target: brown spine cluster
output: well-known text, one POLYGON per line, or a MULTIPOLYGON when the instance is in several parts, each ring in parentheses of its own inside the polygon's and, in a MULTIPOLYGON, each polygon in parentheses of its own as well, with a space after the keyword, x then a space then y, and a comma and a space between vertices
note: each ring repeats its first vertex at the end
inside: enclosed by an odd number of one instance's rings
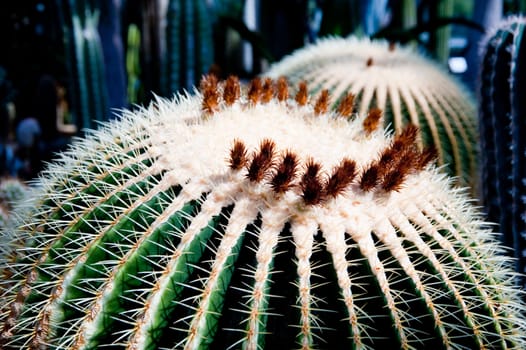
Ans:
POLYGON ((329 177, 326 183, 325 190, 327 196, 332 197, 336 197, 346 189, 351 183, 354 179, 356 175, 356 164, 352 159, 344 158, 338 166, 334 168, 332 173, 329 177))
POLYGON ((260 182, 265 177, 268 170, 272 168, 274 164, 275 150, 275 145, 274 141, 268 139, 264 139, 261 143, 259 151, 254 153, 251 161, 248 165, 248 170, 247 177, 250 181, 255 182, 260 182))
POLYGON ((400 134, 396 135, 391 145, 383 150, 379 159, 371 164, 362 174, 360 181, 360 188, 365 191, 369 191, 379 187, 386 192, 398 191, 409 174, 419 171, 425 168, 428 164, 436 159, 436 152, 433 148, 429 148, 419 151, 416 141, 418 133, 418 128, 410 123, 400 134))
MULTIPOLYGON (((214 75, 208 75, 203 77, 200 84, 200 89, 203 95, 202 108, 206 115, 211 115, 219 110, 221 101, 224 101, 226 106, 230 106, 240 99, 241 91, 239 79, 234 76, 230 76, 224 83, 219 83, 217 79, 214 75)), ((289 97, 289 84, 285 77, 280 77, 275 81, 270 78, 263 79, 256 77, 249 83, 246 95, 249 105, 253 106, 259 103, 267 103, 274 98, 282 102, 288 101, 289 97)), ((317 115, 326 114, 330 107, 330 95, 328 90, 322 90, 320 94, 313 104, 314 113, 317 115)), ((354 102, 355 98, 353 94, 349 93, 342 99, 337 107, 336 111, 343 117, 349 118, 354 112, 354 102)), ((294 99, 299 106, 305 106, 309 101, 309 96, 306 82, 300 82, 294 99)), ((380 126, 380 120, 381 112, 378 112, 378 120, 373 119, 376 115, 373 111, 368 119, 368 124, 363 126, 372 130, 380 126)))
POLYGON ((305 171, 301 178, 300 184, 299 185, 302 192, 302 197, 305 204, 310 205, 315 205, 320 203, 326 199, 325 197, 324 184, 320 173, 321 169, 321 165, 310 158, 307 162, 305 171))
POLYGON ((231 76, 226 80, 223 92, 223 98, 226 104, 229 106, 233 104, 239 99, 240 95, 240 87, 239 80, 236 76, 231 76))
POLYGON ((322 114, 327 112, 329 106, 329 102, 330 98, 328 90, 325 89, 321 91, 321 93, 319 97, 316 101, 314 107, 314 112, 317 114, 322 114))
POLYGON ((231 169, 234 170, 239 170, 245 166, 246 166, 247 160, 247 152, 244 143, 239 140, 235 140, 232 148, 230 152, 230 157, 229 164, 231 169))
POLYGON ((296 178, 297 174, 298 163, 297 155, 291 151, 287 151, 284 155, 281 160, 278 164, 270 182, 270 184, 274 192, 280 194, 285 192, 291 188, 293 180, 296 178))
POLYGON ((262 86, 261 79, 257 77, 250 82, 247 95, 248 99, 252 105, 256 105, 259 101, 262 91, 262 86))
POLYGON ((400 134, 396 135, 392 143, 381 152, 379 159, 370 164, 358 174, 356 162, 345 157, 327 176, 322 173, 322 165, 311 159, 307 159, 302 174, 297 170, 300 166, 298 156, 289 150, 277 157, 275 142, 269 139, 262 140, 258 150, 248 157, 246 147, 242 141, 236 139, 230 151, 229 167, 234 171, 247 170, 246 177, 251 183, 266 181, 270 186, 274 193, 281 194, 293 188, 299 188, 303 200, 306 205, 316 205, 344 193, 355 180, 360 189, 367 192, 379 189, 386 193, 400 190, 407 176, 423 169, 436 158, 436 150, 429 148, 419 152, 416 141, 418 129, 412 125, 408 125, 400 134))
POLYGON ((265 78, 262 89, 260 100, 263 103, 267 103, 273 98, 274 94, 274 83, 272 79, 270 78, 265 78))
POLYGON ((351 117, 354 112, 354 105, 355 95, 351 93, 348 93, 341 101, 339 105, 337 110, 340 115, 344 117, 351 117))
POLYGON ((377 108, 372 108, 368 113, 367 117, 364 119, 363 124, 364 131, 368 134, 369 134, 378 129, 378 128, 381 124, 383 111, 377 108))
POLYGON ((288 89, 288 83, 285 77, 281 77, 277 79, 276 88, 276 96, 279 101, 285 101, 287 100, 289 96, 288 89))
POLYGON ((308 93, 307 82, 303 81, 299 83, 298 87, 298 91, 295 97, 295 101, 301 106, 305 106, 308 101, 308 93))
POLYGON ((211 74, 204 77, 203 78, 200 83, 200 89, 203 95, 202 108, 204 112, 208 114, 212 114, 218 110, 219 106, 219 97, 220 97, 218 89, 218 81, 216 76, 211 74))

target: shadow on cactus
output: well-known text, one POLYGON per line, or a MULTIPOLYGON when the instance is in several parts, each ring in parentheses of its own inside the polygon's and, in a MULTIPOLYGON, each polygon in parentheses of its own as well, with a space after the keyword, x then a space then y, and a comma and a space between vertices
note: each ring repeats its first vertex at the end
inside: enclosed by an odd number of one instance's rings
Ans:
POLYGON ((355 95, 357 111, 361 116, 374 106, 385 111, 385 125, 390 125, 399 133, 408 122, 417 125, 420 130, 420 137, 418 141, 420 145, 433 145, 438 150, 438 165, 445 165, 445 170, 449 175, 458 177, 458 185, 473 187, 472 194, 476 193, 478 179, 477 168, 478 135, 475 103, 473 99, 463 87, 437 63, 418 54, 411 48, 388 43, 384 41, 350 37, 346 38, 327 38, 298 50, 272 66, 265 75, 275 78, 285 75, 294 85, 304 80, 313 92, 328 89, 333 96, 331 104, 337 104, 348 90, 355 95))
POLYGON ((216 348, 220 349, 295 348, 391 348, 488 348, 526 348, 524 310, 519 291, 514 289, 511 262, 501 255, 501 247, 462 191, 450 188, 450 181, 433 166, 434 150, 418 148, 417 128, 409 125, 392 136, 381 128, 381 111, 375 109, 364 115, 354 115, 350 95, 332 109, 327 94, 311 96, 304 85, 291 97, 286 80, 255 80, 243 88, 234 77, 222 83, 209 76, 193 96, 177 96, 173 101, 159 100, 147 109, 124 113, 122 120, 107 125, 76 144, 41 177, 40 193, 28 203, 10 246, 13 252, 2 259, 0 339, 3 349, 36 348, 126 348, 135 349, 216 348))

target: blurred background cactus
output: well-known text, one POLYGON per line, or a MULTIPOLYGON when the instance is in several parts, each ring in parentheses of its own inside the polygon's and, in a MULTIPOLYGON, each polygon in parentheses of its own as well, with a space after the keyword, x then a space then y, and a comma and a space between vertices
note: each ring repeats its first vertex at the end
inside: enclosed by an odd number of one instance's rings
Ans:
POLYGON ((477 166, 478 134, 475 101, 468 91, 442 67, 432 60, 420 55, 410 48, 379 40, 361 39, 351 37, 325 39, 301 49, 272 66, 265 74, 272 77, 286 76, 294 85, 305 80, 309 89, 316 92, 326 89, 332 93, 334 98, 331 103, 336 104, 348 92, 353 92, 358 113, 362 114, 374 106, 384 110, 384 123, 399 131, 410 122, 417 125, 421 132, 420 144, 436 147, 439 155, 439 165, 445 165, 448 174, 459 177, 459 184, 463 186, 471 186, 475 192, 478 180, 477 166))
POLYGON ((141 73, 140 56, 141 34, 137 25, 132 23, 128 27, 127 38, 126 69, 128 78, 127 87, 127 93, 129 104, 137 104, 139 101, 139 96, 144 94, 143 88, 140 77, 141 73))
MULTIPOLYGON (((479 95, 480 105, 479 112, 481 143, 482 198, 487 212, 488 220, 500 224, 496 229, 503 233, 502 238, 505 244, 512 249, 511 253, 516 260, 516 270, 522 273, 526 272, 526 83, 526 18, 514 16, 501 22, 497 27, 492 29, 483 43, 483 58, 480 79, 479 95)), ((523 278, 522 283, 526 283, 523 278)))
POLYGON ((106 82, 104 60, 101 41, 98 30, 100 11, 90 0, 59 0, 58 8, 64 35, 65 55, 70 75, 69 83, 73 113, 73 121, 80 129, 95 129, 98 122, 109 120, 108 99, 108 93, 106 82))
POLYGON ((526 347, 526 322, 520 291, 514 288, 510 258, 499 255, 501 247, 465 194, 450 187, 449 180, 432 166, 433 152, 417 149, 417 130, 413 125, 392 136, 380 126, 377 109, 361 116, 352 113, 352 102, 345 98, 336 108, 330 108, 324 95, 309 95, 302 89, 294 97, 282 79, 266 85, 255 79, 243 90, 235 77, 221 84, 212 76, 201 83, 202 94, 158 101, 147 108, 125 113, 123 117, 78 142, 42 175, 37 193, 20 208, 18 227, 8 231, 13 240, 1 246, 6 253, 0 256, 0 345, 4 349, 57 347, 160 349, 165 348, 339 348, 520 349, 526 347))
POLYGON ((211 16, 205 0, 169 0, 164 17, 166 22, 165 45, 161 68, 161 91, 164 96, 168 96, 182 89, 191 90, 203 75, 209 71, 214 60, 213 47, 213 38, 211 16))
MULTIPOLYGON (((0 178, 0 237, 3 237, 2 231, 7 228, 8 222, 14 207, 18 202, 29 196, 30 190, 28 185, 15 178, 2 177, 4 178, 0 178)), ((6 243, 4 239, 1 239, 2 243, 6 243)))
POLYGON ((7 77, 7 73, 4 68, 0 66, 0 178, 7 176, 16 176, 16 174, 13 163, 15 159, 12 144, 14 141, 14 129, 15 125, 14 116, 14 103, 15 92, 11 83, 7 77))

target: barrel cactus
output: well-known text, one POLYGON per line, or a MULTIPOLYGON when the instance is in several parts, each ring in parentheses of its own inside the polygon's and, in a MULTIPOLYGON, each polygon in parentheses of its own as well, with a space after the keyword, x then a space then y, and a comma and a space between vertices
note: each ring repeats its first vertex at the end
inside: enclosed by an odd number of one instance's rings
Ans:
POLYGON ((489 219, 499 224, 499 229, 503 234, 502 238, 506 246, 511 247, 516 263, 516 269, 522 273, 526 272, 526 117, 526 83, 524 79, 526 72, 526 18, 515 16, 503 20, 499 26, 488 33, 482 45, 483 52, 480 76, 479 97, 480 95, 479 122, 481 134, 481 164, 482 176, 481 185, 483 202, 489 219))
POLYGON ((375 109, 362 116, 354 114, 350 96, 331 109, 326 94, 310 95, 303 84, 293 97, 285 80, 254 80, 244 89, 233 76, 223 83, 207 76, 196 93, 158 101, 145 109, 124 113, 121 120, 106 125, 75 144, 41 176, 39 192, 20 211, 18 228, 11 232, 11 252, 2 258, 0 341, 2 349, 78 348, 177 349, 342 348, 517 349, 526 348, 524 305, 514 284, 510 259, 501 255, 499 244, 463 191, 450 187, 450 180, 433 166, 434 150, 417 148, 417 128, 411 124, 394 135, 381 128, 382 111, 375 109))
POLYGON ((303 80, 313 92, 328 89, 334 97, 332 103, 337 104, 343 95, 349 90, 355 95, 357 111, 361 115, 374 106, 385 111, 384 123, 391 124, 398 133, 408 122, 416 125, 420 128, 421 137, 418 142, 424 145, 434 145, 438 152, 438 165, 445 165, 445 170, 449 175, 458 177, 457 183, 462 186, 471 186, 473 195, 477 190, 477 156, 478 134, 475 102, 465 88, 437 63, 417 53, 414 49, 379 40, 351 36, 347 38, 326 38, 298 50, 289 56, 271 66, 265 75, 274 78, 285 75, 293 85, 303 80))

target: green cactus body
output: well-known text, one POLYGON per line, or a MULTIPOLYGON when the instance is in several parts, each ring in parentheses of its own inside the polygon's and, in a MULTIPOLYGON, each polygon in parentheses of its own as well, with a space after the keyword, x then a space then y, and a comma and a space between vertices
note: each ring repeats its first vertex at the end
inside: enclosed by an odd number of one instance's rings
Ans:
POLYGON ((417 148, 417 128, 410 126, 393 136, 381 129, 378 110, 363 116, 353 115, 347 98, 334 110, 328 108, 326 96, 311 98, 302 87, 294 99, 288 97, 288 86, 280 79, 276 85, 256 79, 245 89, 232 78, 221 84, 209 77, 194 96, 177 96, 173 101, 159 100, 147 109, 124 113, 120 121, 111 123, 76 144, 42 175, 39 192, 19 214, 24 218, 13 233, 12 254, 0 261, 4 278, 1 285, 0 341, 4 349, 70 348, 177 349, 339 348, 520 349, 526 347, 524 309, 519 292, 514 287, 510 260, 500 254, 500 246, 461 190, 450 188, 450 181, 429 163, 434 153, 417 148))
MULTIPOLYGON (((482 47, 484 48, 480 80, 480 97, 479 122, 481 133, 481 166, 482 174, 481 189, 483 200, 489 220, 499 224, 498 230, 503 233, 502 237, 505 244, 510 247, 515 258, 517 271, 524 273, 526 268, 526 142, 526 122, 524 117, 526 113, 525 59, 526 55, 526 19, 522 17, 512 17, 505 20, 487 36, 482 47)), ((522 283, 526 283, 523 278, 522 283)))
POLYGON ((439 153, 438 163, 445 166, 446 172, 450 175, 459 177, 457 182, 462 186, 471 185, 475 194, 477 185, 477 157, 478 135, 475 103, 467 92, 443 69, 436 63, 418 54, 409 47, 396 46, 385 41, 374 41, 352 37, 346 38, 328 38, 300 49, 288 57, 273 65, 265 75, 275 78, 285 76, 294 84, 304 80, 312 91, 329 90, 334 98, 333 103, 337 103, 347 91, 351 91, 355 96, 358 113, 362 114, 372 107, 378 107, 384 111, 386 125, 391 124, 396 131, 401 130, 408 122, 417 125, 421 131, 421 142, 425 145, 434 145, 439 153))
POLYGON ((166 96, 170 96, 175 92, 179 92, 184 89, 190 90, 209 69, 213 62, 213 44, 211 18, 204 0, 170 0, 167 5, 166 18, 166 50, 161 68, 161 92, 166 96))

